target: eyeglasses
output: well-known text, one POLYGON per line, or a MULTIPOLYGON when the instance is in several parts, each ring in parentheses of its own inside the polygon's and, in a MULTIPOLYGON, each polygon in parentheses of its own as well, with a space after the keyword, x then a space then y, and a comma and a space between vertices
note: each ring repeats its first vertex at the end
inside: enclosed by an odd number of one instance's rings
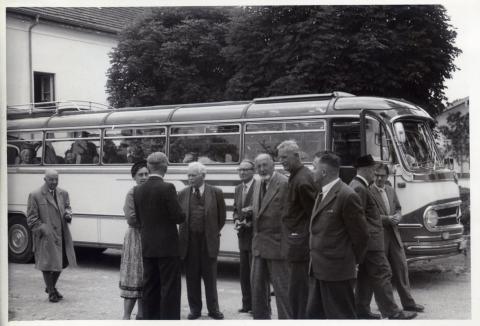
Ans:
POLYGON ((245 172, 253 170, 253 168, 240 168, 236 170, 239 172, 245 172))

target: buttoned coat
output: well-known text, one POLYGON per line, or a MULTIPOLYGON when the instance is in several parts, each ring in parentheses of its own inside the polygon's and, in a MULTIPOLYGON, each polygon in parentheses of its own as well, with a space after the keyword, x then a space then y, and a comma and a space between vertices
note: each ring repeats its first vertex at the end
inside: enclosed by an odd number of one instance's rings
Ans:
POLYGON ((282 222, 282 217, 287 206, 288 186, 288 181, 287 177, 275 171, 272 176, 263 199, 260 205, 260 200, 261 182, 256 182, 253 195, 253 224, 252 255, 261 257, 267 259, 284 259, 286 232, 282 222))
POLYGON ((76 266, 76 259, 71 234, 67 223, 64 217, 66 211, 71 210, 68 192, 58 187, 55 189, 58 205, 45 183, 41 188, 30 193, 27 206, 27 223, 32 231, 33 248, 35 259, 35 267, 42 271, 61 271, 63 266, 62 243, 62 230, 63 232, 63 239, 69 266, 76 266))
POLYGON ((384 241, 385 245, 392 241, 396 241, 401 248, 403 248, 403 243, 397 225, 390 220, 389 215, 396 215, 401 219, 401 206, 398 199, 394 189, 389 185, 385 184, 384 187, 389 203, 390 210, 388 211, 385 205, 381 194, 377 187, 373 185, 370 186, 370 190, 379 210, 379 213, 382 219, 383 226, 384 230, 384 241))
POLYGON ((328 281, 342 281, 356 278, 356 264, 361 263, 366 252, 369 234, 360 199, 356 193, 339 179, 328 192, 325 198, 320 202, 320 196, 318 197, 314 206, 310 223, 310 269, 309 273, 319 280, 328 281))
MULTIPOLYGON (((235 187, 234 199, 233 210, 233 220, 239 219, 242 212, 242 208, 247 207, 252 205, 253 200, 253 195, 254 187, 256 182, 257 181, 253 180, 243 202, 243 183, 241 183, 235 187)), ((251 251, 253 232, 253 223, 250 223, 250 226, 243 226, 238 232, 239 246, 239 250, 246 250, 251 251)))
MULTIPOLYGON (((222 190, 211 185, 205 184, 204 192, 205 214, 204 227, 205 237, 207 241, 207 250, 210 258, 216 258, 219 252, 221 231, 225 223, 226 217, 226 208, 222 190)), ((185 222, 181 224, 179 228, 180 244, 180 257, 184 260, 188 252, 190 211, 190 195, 192 191, 192 187, 187 185, 179 194, 179 201, 183 211, 186 216, 185 222)))
POLYGON ((369 237, 368 250, 371 251, 384 251, 384 240, 382 219, 381 218, 375 201, 372 194, 369 189, 367 184, 361 179, 356 175, 352 180, 349 185, 359 196, 361 201, 361 205, 364 210, 364 214, 366 219, 369 231, 370 239, 369 237))

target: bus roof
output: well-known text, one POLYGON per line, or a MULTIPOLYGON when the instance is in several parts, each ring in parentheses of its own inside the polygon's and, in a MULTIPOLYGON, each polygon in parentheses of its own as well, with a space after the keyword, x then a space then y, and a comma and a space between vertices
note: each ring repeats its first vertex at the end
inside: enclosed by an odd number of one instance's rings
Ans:
POLYGON ((113 110, 70 112, 66 112, 50 117, 33 117, 13 119, 9 116, 8 125, 8 130, 47 128, 64 128, 98 126, 106 125, 111 126, 138 124, 153 124, 204 121, 250 119, 264 119, 280 117, 290 117, 315 116, 329 114, 341 115, 346 114, 358 114, 361 109, 378 110, 383 111, 382 115, 392 118, 401 115, 413 115, 431 119, 429 115, 421 108, 404 100, 376 97, 354 96, 346 93, 335 92, 328 94, 316 94, 263 98, 245 101, 209 103, 178 105, 167 105, 143 107, 132 107, 113 110))

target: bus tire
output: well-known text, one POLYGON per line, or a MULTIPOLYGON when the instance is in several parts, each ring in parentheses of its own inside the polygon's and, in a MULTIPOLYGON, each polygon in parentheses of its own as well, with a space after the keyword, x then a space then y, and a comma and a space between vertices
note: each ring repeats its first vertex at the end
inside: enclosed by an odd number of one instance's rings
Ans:
POLYGON ((8 256, 10 262, 19 263, 28 263, 32 261, 33 257, 33 248, 32 235, 30 230, 27 224, 25 217, 20 215, 14 215, 9 217, 8 226, 8 256))

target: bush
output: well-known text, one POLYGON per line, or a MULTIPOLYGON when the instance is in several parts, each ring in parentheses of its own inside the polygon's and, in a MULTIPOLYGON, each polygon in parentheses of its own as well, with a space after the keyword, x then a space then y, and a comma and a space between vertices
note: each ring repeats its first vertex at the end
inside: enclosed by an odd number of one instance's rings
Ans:
POLYGON ((461 222, 464 226, 464 233, 469 235, 470 231, 470 190, 469 188, 459 187, 460 189, 460 199, 462 200, 461 207, 462 216, 461 217, 461 222))

